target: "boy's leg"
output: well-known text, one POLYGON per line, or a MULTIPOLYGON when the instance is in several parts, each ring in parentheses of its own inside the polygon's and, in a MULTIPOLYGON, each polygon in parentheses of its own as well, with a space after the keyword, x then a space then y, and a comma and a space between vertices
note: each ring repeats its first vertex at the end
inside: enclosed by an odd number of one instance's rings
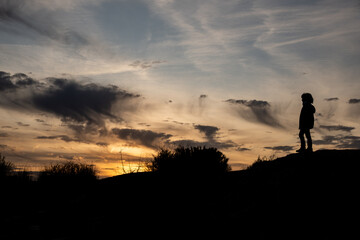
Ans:
POLYGON ((310 132, 310 129, 308 129, 305 131, 305 135, 307 139, 307 144, 308 148, 307 149, 308 151, 312 151, 312 140, 310 132))
POLYGON ((296 151, 299 152, 304 151, 305 149, 305 140, 304 136, 305 132, 301 129, 300 130, 299 135, 301 146, 302 147, 298 150, 296 151))

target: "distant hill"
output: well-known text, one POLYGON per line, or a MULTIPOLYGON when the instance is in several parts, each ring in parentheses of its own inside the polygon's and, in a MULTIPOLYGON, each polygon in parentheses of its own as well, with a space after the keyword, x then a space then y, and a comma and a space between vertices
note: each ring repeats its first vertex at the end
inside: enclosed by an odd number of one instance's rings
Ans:
POLYGON ((202 239, 209 237, 224 239, 356 239, 358 234, 359 199, 359 180, 360 150, 320 150, 310 154, 293 154, 270 161, 258 161, 245 170, 229 172, 220 178, 189 177, 185 174, 181 176, 169 174, 163 175, 151 173, 137 173, 117 176, 100 180, 87 185, 52 185, 33 182, 2 187, 3 202, 0 223, 4 230, 0 232, 0 239, 17 239, 21 237, 44 239, 115 239, 127 236, 146 237, 165 237, 170 240, 176 237, 192 237, 202 239))

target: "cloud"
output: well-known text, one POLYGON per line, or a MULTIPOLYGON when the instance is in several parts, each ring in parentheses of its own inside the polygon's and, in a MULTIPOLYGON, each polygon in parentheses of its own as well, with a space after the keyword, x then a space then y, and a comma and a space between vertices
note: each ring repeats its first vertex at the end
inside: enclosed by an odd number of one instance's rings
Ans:
POLYGON ((336 142, 340 139, 339 138, 338 136, 326 135, 327 136, 322 136, 322 139, 320 140, 313 140, 313 144, 318 145, 334 145, 338 143, 336 142))
POLYGON ((314 140, 313 143, 319 145, 332 145, 336 147, 336 148, 347 149, 360 149, 360 136, 356 136, 348 135, 349 136, 339 135, 332 136, 330 135, 325 135, 327 136, 323 136, 321 140, 314 140))
POLYGON ((171 144, 177 146, 192 147, 203 146, 207 146, 210 144, 207 142, 203 142, 187 139, 183 139, 185 140, 179 140, 171 141, 171 144))
POLYGON ((292 146, 275 146, 273 147, 265 147, 263 148, 268 149, 276 151, 288 152, 293 150, 295 148, 292 146))
POLYGON ((186 139, 182 140, 177 140, 169 142, 171 145, 189 147, 197 147, 201 146, 212 147, 220 149, 227 149, 237 147, 237 146, 233 141, 229 140, 224 142, 220 142, 215 140, 203 141, 197 141, 189 139, 186 139))
POLYGON ((28 124, 20 122, 16 122, 18 126, 24 127, 28 127, 31 125, 29 124, 28 124))
POLYGON ((43 8, 47 5, 37 1, 27 1, 14 0, 10 1, 0 1, 0 23, 3 22, 7 24, 6 28, 2 27, 3 29, 17 34, 26 35, 30 35, 28 31, 35 33, 52 40, 58 42, 68 45, 78 46, 83 45, 88 45, 89 43, 88 37, 66 26, 61 25, 55 18, 56 14, 49 8, 43 8), (17 29, 17 25, 23 26, 24 30, 17 29), (10 27, 16 25, 12 28, 10 27))
POLYGON ((4 144, 0 144, 0 150, 6 152, 14 152, 14 149, 13 148, 9 146, 4 144))
POLYGON ((233 104, 236 108, 237 113, 243 118, 251 122, 256 122, 267 125, 273 127, 281 127, 281 125, 277 119, 274 116, 271 110, 271 106, 267 101, 257 100, 241 100, 229 99, 225 101, 231 104, 233 104))
MULTIPOLYGON (((7 108, 20 111, 48 113, 58 117, 72 129, 82 131, 87 130, 92 131, 97 128, 105 128, 105 120, 116 122, 122 121, 121 115, 121 111, 135 111, 129 105, 131 100, 139 97, 139 95, 133 94, 121 89, 114 85, 104 86, 93 83, 80 83, 74 80, 70 80, 61 78, 48 78, 42 83, 29 78, 24 74, 16 74, 12 76, 2 73, 3 79, 9 80, 13 87, 11 87, 13 92, 6 92, 0 96, 0 105, 7 108)), ((18 125, 24 126, 19 123, 18 125)))
POLYGON ((204 133, 208 140, 214 140, 214 138, 216 134, 220 129, 216 127, 212 126, 200 125, 194 125, 194 128, 198 130, 202 133, 204 133))
POLYGON ((25 74, 21 73, 17 73, 13 75, 10 75, 12 74, 6 72, 0 71, 0 92, 3 91, 14 91, 17 89, 21 88, 25 88, 33 85, 34 86, 40 85, 41 84, 25 74))
POLYGON ((76 142, 91 143, 88 141, 79 139, 70 137, 66 135, 55 135, 53 136, 39 136, 35 138, 38 139, 53 140, 57 139, 55 140, 61 140, 67 142, 76 142))
POLYGON ((351 99, 347 102, 350 104, 355 104, 360 103, 360 99, 351 99))
POLYGON ((136 68, 146 69, 154 67, 156 65, 167 62, 165 61, 156 60, 152 61, 143 61, 137 60, 128 65, 136 68))
POLYGON ((198 130, 199 132, 204 134, 207 140, 208 141, 197 141, 189 139, 187 139, 171 141, 170 144, 177 146, 179 146, 178 145, 187 147, 188 146, 202 146, 213 147, 221 149, 227 149, 237 147, 239 146, 230 140, 222 141, 218 141, 216 135, 220 129, 218 127, 205 125, 193 125, 194 129, 198 130))
POLYGON ((346 136, 341 139, 339 144, 337 146, 338 148, 349 149, 360 149, 360 137, 358 136, 346 136))
POLYGON ((108 143, 104 142, 98 142, 95 144, 101 147, 105 147, 109 145, 108 143))
POLYGON ((140 145, 155 149, 162 146, 199 146, 216 147, 214 148, 225 149, 236 147, 238 146, 230 140, 221 142, 214 139, 215 135, 218 130, 218 128, 210 126, 200 125, 195 125, 194 128, 205 134, 207 138, 207 141, 197 141, 190 139, 174 140, 174 141, 170 139, 173 135, 160 132, 156 132, 149 130, 143 130, 124 128, 126 129, 113 128, 112 133, 118 138, 127 141, 131 144, 140 145))
POLYGON ((318 127, 325 129, 329 131, 341 131, 350 132, 356 128, 352 127, 349 127, 341 125, 321 125, 318 127))
POLYGON ((246 151, 250 151, 251 149, 243 147, 240 147, 236 148, 236 151, 242 152, 246 151))
POLYGON ((33 103, 36 108, 46 112, 52 113, 60 117, 65 122, 71 122, 93 124, 100 126, 104 125, 103 121, 106 118, 113 120, 119 120, 119 118, 112 113, 112 106, 118 101, 138 97, 138 96, 119 89, 117 86, 106 86, 106 87, 95 84, 80 84, 74 81, 56 78, 52 78, 47 80, 50 84, 46 90, 32 97, 33 103))
POLYGON ((7 133, 0 132, 0 137, 9 137, 9 134, 7 133))
POLYGON ((171 134, 159 133, 153 131, 147 130, 141 130, 125 128, 125 129, 114 128, 113 127, 112 132, 117 138, 128 141, 151 148, 156 148, 160 146, 172 136, 171 134))
POLYGON ((3 91, 11 90, 16 88, 16 86, 11 80, 10 74, 5 72, 0 71, 0 92, 3 91))
POLYGON ((340 99, 338 97, 335 97, 331 98, 325 98, 324 100, 329 102, 332 101, 337 101, 340 99))

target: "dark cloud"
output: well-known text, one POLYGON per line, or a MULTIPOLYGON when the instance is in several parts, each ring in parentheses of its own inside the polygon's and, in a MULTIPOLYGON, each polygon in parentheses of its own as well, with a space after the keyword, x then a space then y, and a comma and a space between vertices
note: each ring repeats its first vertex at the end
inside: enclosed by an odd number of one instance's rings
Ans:
POLYGON ((34 85, 39 85, 40 83, 32 78, 26 75, 27 74, 20 73, 18 73, 11 76, 12 81, 14 81, 17 87, 24 87, 34 85))
POLYGON ((48 78, 41 83, 28 77, 24 74, 16 74, 12 75, 1 72, 2 79, 9 80, 11 84, 7 83, 7 88, 11 88, 14 92, 6 92, 0 95, 0 104, 4 107, 21 111, 50 113, 58 117, 65 123, 70 126, 78 126, 72 128, 80 131, 99 129, 104 129, 105 125, 105 120, 109 120, 113 122, 118 122, 122 120, 121 115, 121 111, 133 111, 133 108, 128 104, 131 99, 139 98, 139 96, 122 90, 115 86, 102 86, 97 84, 91 83, 84 84, 71 80, 59 78, 48 78))
POLYGON ((338 137, 337 136, 325 135, 327 136, 322 136, 322 139, 320 140, 313 140, 313 144, 318 145, 333 145, 337 144, 338 140, 338 137))
POLYGON ((349 99, 348 103, 351 104, 355 104, 360 103, 360 99, 349 99))
POLYGON ((9 73, 4 72, 0 71, 0 92, 2 91, 6 91, 15 89, 18 87, 11 81, 11 77, 9 73))
POLYGON ((25 123, 20 122, 16 122, 18 126, 27 127, 31 126, 30 125, 25 123))
POLYGON ((36 81, 30 77, 25 74, 21 73, 17 73, 13 75, 10 75, 12 74, 6 72, 0 71, 0 92, 3 91, 14 91, 19 88, 25 88, 32 85, 36 86, 40 84, 38 81, 36 81))
POLYGON ((103 147, 105 147, 109 145, 108 143, 104 142, 97 142, 96 145, 103 147))
POLYGON ((40 136, 36 137, 36 139, 53 140, 61 140, 67 142, 78 142, 89 143, 88 141, 75 138, 70 137, 66 135, 55 135, 53 136, 40 136))
POLYGON ((4 133, 0 132, 0 137, 9 137, 9 134, 8 133, 4 133))
POLYGON ((194 128, 198 130, 202 133, 204 133, 206 137, 210 140, 213 140, 218 130, 221 130, 218 128, 213 126, 199 125, 194 125, 194 128))
POLYGON ((237 145, 233 142, 231 141, 221 142, 213 140, 211 141, 203 141, 205 142, 190 140, 191 139, 187 139, 183 140, 179 140, 168 142, 172 145, 176 146, 193 147, 197 147, 201 146, 212 147, 220 149, 227 149, 237 147, 237 145))
POLYGON ((329 102, 332 101, 337 101, 340 99, 338 97, 335 97, 331 98, 325 98, 324 100, 329 102))
MULTIPOLYGON (((171 141, 170 139, 172 136, 171 134, 159 133, 148 130, 126 129, 113 128, 112 133, 120 139, 128 141, 132 144, 137 144, 156 149, 160 146, 168 145, 177 146, 183 146, 187 147, 192 146, 200 146, 215 147, 221 149, 226 149, 238 146, 235 143, 231 141, 220 142, 215 140, 211 138, 206 141, 197 141, 188 139, 171 141)), ((205 127, 203 131, 211 129, 205 127)), ((211 133, 210 136, 214 136, 211 133)))
POLYGON ((267 101, 257 100, 241 100, 229 99, 225 101, 236 106, 236 109, 239 115, 248 121, 261 123, 272 127, 281 127, 281 125, 278 120, 274 117, 272 112, 271 110, 271 106, 267 101))
POLYGON ((159 133, 148 130, 144 130, 130 129, 126 128, 126 129, 113 128, 112 133, 116 135, 119 139, 125 140, 151 148, 156 148, 160 146, 158 145, 164 142, 168 141, 169 139, 172 135, 163 133, 159 133))
POLYGON ((199 111, 198 113, 202 114, 203 112, 206 108, 206 103, 208 96, 205 94, 201 94, 198 99, 198 111, 199 111))
POLYGON ((292 146, 276 146, 272 147, 265 147, 265 149, 268 149, 276 151, 280 151, 287 152, 291 151, 295 148, 292 146))
POLYGON ((88 38, 82 34, 69 28, 68 26, 63 26, 56 21, 55 18, 56 14, 49 10, 45 11, 44 9, 40 10, 33 7, 34 1, 28 1, 14 0, 8 1, 0 1, 0 22, 5 23, 1 27, 6 31, 16 34, 26 35, 30 35, 30 33, 35 33, 39 35, 64 44, 77 46, 90 44, 88 38), (18 26, 22 26, 24 29, 18 29, 18 26))
POLYGON ((225 102, 228 102, 238 104, 244 105, 250 107, 270 107, 270 105, 267 101, 257 100, 249 100, 251 101, 245 100, 238 100, 230 99, 225 102))
POLYGON ((319 145, 331 145, 337 148, 346 149, 360 149, 360 138, 359 136, 355 136, 349 135, 350 136, 336 135, 334 136, 328 135, 324 136, 323 136, 321 140, 317 140, 313 141, 314 144, 319 145))
POLYGON ((320 128, 325 129, 329 131, 341 131, 350 132, 355 129, 354 127, 350 127, 339 125, 320 125, 320 128))
POLYGON ((206 139, 207 137, 207 142, 199 142, 188 140, 183 140, 185 144, 189 144, 191 146, 204 146, 213 147, 221 149, 226 149, 230 148, 237 147, 237 146, 234 142, 229 140, 227 141, 219 141, 215 138, 217 133, 220 129, 219 128, 214 126, 200 125, 194 125, 194 128, 205 134, 206 139))
POLYGON ((242 152, 246 151, 250 151, 251 149, 243 147, 240 147, 236 148, 236 151, 242 152))
POLYGON ((341 139, 339 144, 337 146, 338 148, 349 149, 360 149, 360 137, 358 136, 346 136, 341 139))
POLYGON ((191 147, 208 146, 209 146, 209 143, 208 142, 204 142, 196 141, 188 139, 184 139, 186 140, 179 140, 171 141, 171 144, 176 146, 191 147))
POLYGON ((72 122, 91 124, 95 124, 99 126, 104 126, 104 117, 115 121, 120 119, 111 112, 113 106, 117 101, 136 97, 138 96, 119 89, 115 86, 108 86, 106 87, 95 84, 80 84, 74 81, 63 79, 52 78, 48 79, 50 86, 43 92, 34 96, 32 100, 35 107, 43 111, 52 113, 60 117, 65 122, 72 122))

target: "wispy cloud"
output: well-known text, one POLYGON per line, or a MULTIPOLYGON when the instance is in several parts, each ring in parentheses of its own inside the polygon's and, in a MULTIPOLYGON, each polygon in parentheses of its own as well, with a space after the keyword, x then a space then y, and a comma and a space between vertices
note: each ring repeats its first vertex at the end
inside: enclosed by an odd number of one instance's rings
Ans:
POLYGON ((225 101, 231 104, 235 107, 235 111, 243 118, 251 122, 256 123, 260 123, 273 127, 281 127, 280 123, 275 117, 271 110, 271 105, 267 101, 257 100, 241 100, 229 99, 225 101))
POLYGON ((128 129, 129 128, 121 129, 117 128, 113 128, 112 131, 113 134, 120 139, 124 140, 128 142, 128 144, 132 143, 136 145, 140 145, 156 149, 163 146, 165 141, 169 141, 167 140, 173 135, 162 133, 160 133, 148 130, 128 129))
POLYGON ((354 127, 350 127, 341 125, 320 125, 319 127, 323 129, 325 129, 329 131, 341 131, 350 132, 355 129, 354 127))
POLYGON ((336 136, 330 135, 324 135, 321 140, 317 140, 313 141, 315 143, 313 144, 322 145, 329 145, 333 146, 337 148, 346 149, 360 149, 360 137, 358 136, 354 136, 350 135, 346 136, 342 135, 334 135, 336 136))
POLYGON ((265 149, 267 149, 277 151, 285 152, 289 152, 293 150, 294 150, 294 146, 276 146, 272 147, 265 147, 265 149))
POLYGON ((52 1, 32 0, 27 1, 17 0, 12 1, 2 0, 0 3, 0 32, 6 33, 0 40, 0 51, 3 53, 0 57, 0 62, 2 66, 11 71, 30 71, 51 73, 94 74, 134 71, 137 70, 128 65, 132 58, 118 51, 120 46, 109 43, 104 35, 99 29, 98 24, 94 18, 94 7, 103 3, 103 0, 96 1, 94 0, 87 1, 79 0, 71 1, 67 0, 63 1, 56 0, 52 1), (14 39, 21 39, 21 41, 14 41, 14 39), (67 62, 62 60, 67 58, 67 62), (23 64, 25 60, 28 64, 23 64))
POLYGON ((213 141, 216 135, 216 134, 220 129, 214 126, 200 125, 195 125, 194 128, 205 134, 206 138, 210 141, 213 141))
POLYGON ((44 7, 48 7, 50 5, 44 4, 40 1, 25 1, 13 0, 11 1, 0 1, 0 22, 11 24, 17 24, 25 28, 23 31, 13 28, 7 27, 8 30, 17 31, 18 34, 27 35, 28 31, 25 30, 30 30, 42 36, 64 44, 77 46, 90 44, 87 36, 73 29, 69 29, 68 26, 63 26, 53 17, 55 16, 54 12, 47 8, 48 11, 44 11, 44 7))

